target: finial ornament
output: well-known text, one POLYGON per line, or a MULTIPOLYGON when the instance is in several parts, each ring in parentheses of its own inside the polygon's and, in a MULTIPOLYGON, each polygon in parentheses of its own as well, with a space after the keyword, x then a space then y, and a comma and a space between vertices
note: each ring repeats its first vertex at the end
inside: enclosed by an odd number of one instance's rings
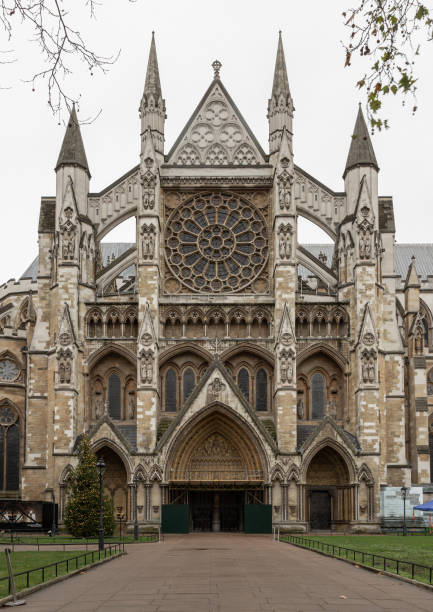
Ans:
POLYGON ((220 75, 220 70, 222 66, 221 62, 217 60, 215 60, 212 64, 212 66, 214 70, 214 79, 218 79, 220 75))

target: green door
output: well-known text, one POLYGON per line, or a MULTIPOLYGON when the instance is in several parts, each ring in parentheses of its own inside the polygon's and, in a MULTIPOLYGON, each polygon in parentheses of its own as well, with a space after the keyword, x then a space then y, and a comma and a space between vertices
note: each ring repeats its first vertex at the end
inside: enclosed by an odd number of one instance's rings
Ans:
POLYGON ((272 533, 272 506, 265 504, 246 504, 244 507, 244 529, 245 533, 253 533, 257 534, 272 533))
POLYGON ((162 533, 189 533, 189 504, 172 504, 170 505, 162 505, 161 528, 162 533))

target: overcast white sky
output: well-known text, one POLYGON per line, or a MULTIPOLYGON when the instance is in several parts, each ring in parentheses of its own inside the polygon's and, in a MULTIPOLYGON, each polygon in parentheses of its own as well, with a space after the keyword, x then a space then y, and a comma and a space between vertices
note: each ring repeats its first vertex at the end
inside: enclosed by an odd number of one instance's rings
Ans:
MULTIPOLYGON (((114 53, 121 48, 121 56, 107 74, 90 77, 86 71, 77 71, 69 83, 72 93, 80 93, 82 98, 80 120, 103 111, 95 123, 81 127, 92 178, 90 191, 99 191, 139 162, 139 127, 138 107, 144 82, 151 32, 155 30, 162 87, 167 106, 166 147, 168 151, 212 79, 211 62, 218 58, 222 63, 221 78, 266 152, 268 132, 266 108, 271 89, 278 33, 282 29, 290 84, 295 105, 294 140, 295 162, 333 190, 343 190, 342 176, 359 101, 363 101, 354 84, 361 74, 354 69, 343 69, 344 55, 340 42, 346 35, 340 15, 357 0, 266 1, 218 1, 167 0, 161 2, 114 0, 100 0, 96 21, 89 23, 84 14, 77 19, 90 45, 102 54, 114 53)), ((41 84, 34 93, 20 80, 31 75, 38 58, 36 47, 29 42, 30 34, 17 25, 16 36, 12 43, 19 61, 11 66, 0 66, 0 86, 12 88, 0 91, 0 166, 2 174, 2 212, 0 228, 0 282, 19 277, 37 254, 37 228, 41 195, 55 195, 55 165, 65 130, 64 125, 59 126, 46 105, 46 91, 41 84)), ((432 172, 433 84, 432 77, 433 43, 426 44, 419 62, 418 112, 415 117, 393 101, 386 109, 392 129, 374 136, 373 143, 380 168, 380 195, 394 195, 398 242, 431 242, 433 197, 430 179, 432 172)), ((300 239, 305 242, 322 241, 321 234, 303 226, 300 239)), ((134 238, 129 228, 117 230, 117 239, 127 241, 134 238)), ((0 48, 7 48, 5 40, 0 37, 0 48)), ((70 7, 82 4, 71 0, 70 7)))

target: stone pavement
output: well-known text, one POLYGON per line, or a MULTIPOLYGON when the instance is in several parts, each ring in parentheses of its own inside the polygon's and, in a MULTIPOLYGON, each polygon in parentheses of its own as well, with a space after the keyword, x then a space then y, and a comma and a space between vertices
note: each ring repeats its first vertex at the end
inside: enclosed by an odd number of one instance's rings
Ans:
POLYGON ((191 534, 166 537, 164 543, 128 545, 128 555, 29 596, 25 610, 32 612, 88 612, 92 611, 127 612, 307 612, 328 610, 333 612, 424 611, 433 610, 433 592, 355 567, 340 561, 282 543, 273 542, 270 536, 251 536, 240 534, 191 534))

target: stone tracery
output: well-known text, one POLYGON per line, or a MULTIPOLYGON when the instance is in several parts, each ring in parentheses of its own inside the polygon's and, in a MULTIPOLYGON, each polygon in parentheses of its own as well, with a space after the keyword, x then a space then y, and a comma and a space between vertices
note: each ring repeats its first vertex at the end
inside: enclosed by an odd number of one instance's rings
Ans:
POLYGON ((183 285, 193 291, 217 293, 238 291, 248 286, 262 271, 267 259, 268 251, 268 243, 266 223, 261 213, 244 198, 230 194, 202 194, 190 199, 172 213, 168 221, 166 236, 166 257, 170 269, 183 285))

